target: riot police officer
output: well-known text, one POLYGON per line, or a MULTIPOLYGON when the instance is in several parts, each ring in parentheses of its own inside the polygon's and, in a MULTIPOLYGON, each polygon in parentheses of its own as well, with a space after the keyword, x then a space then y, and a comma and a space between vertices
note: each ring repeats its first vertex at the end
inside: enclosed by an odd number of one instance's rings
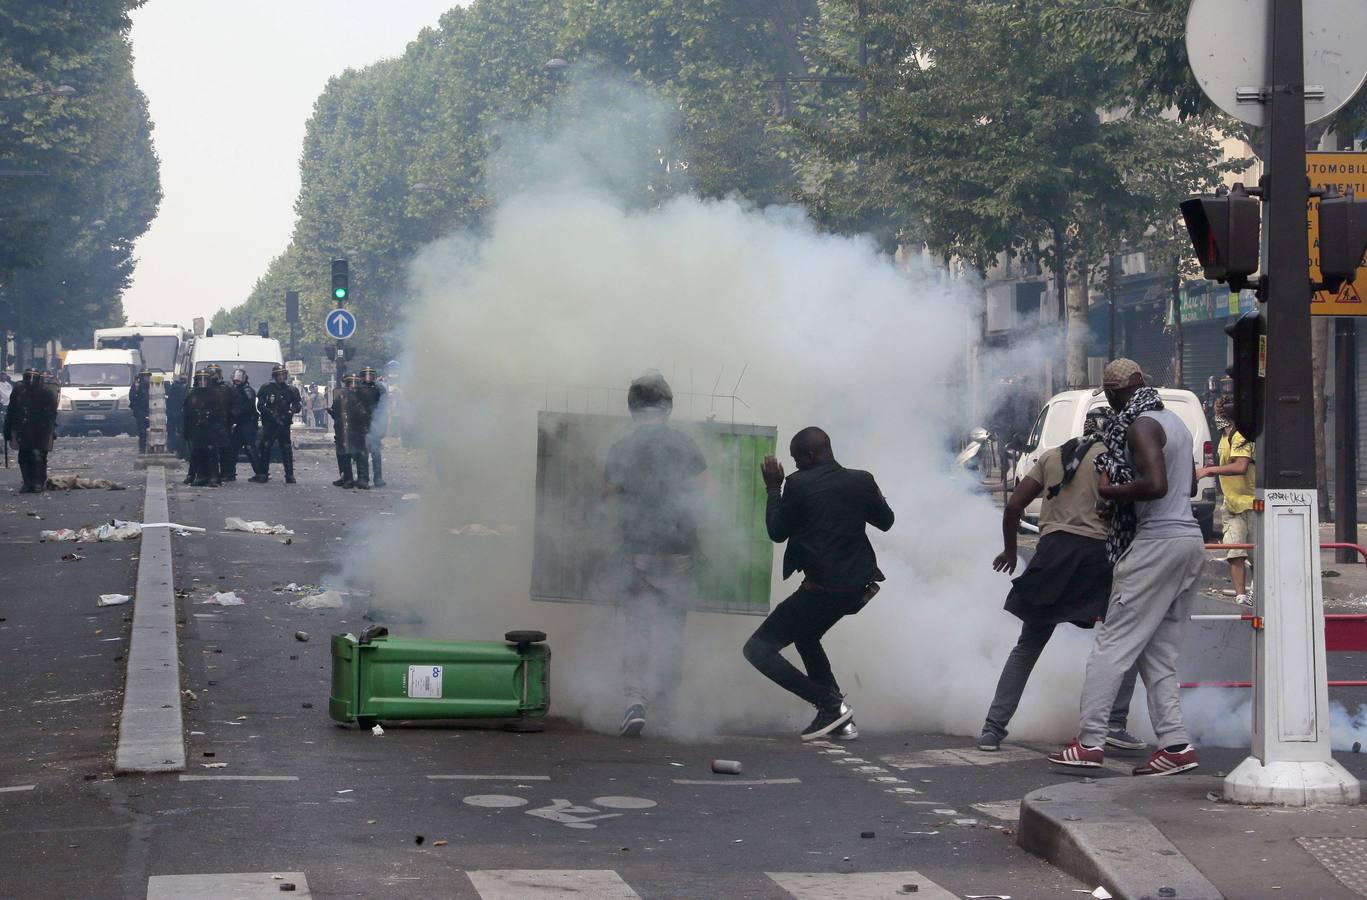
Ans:
POLYGON ((218 392, 221 416, 215 424, 216 432, 215 443, 219 476, 222 481, 235 481, 236 464, 238 449, 233 444, 233 409, 236 403, 236 393, 232 385, 225 381, 222 368, 218 363, 210 363, 205 368, 210 377, 211 386, 218 392))
POLYGON ((335 487, 370 489, 369 468, 366 447, 366 438, 369 428, 369 406, 360 393, 360 377, 353 373, 345 376, 344 381, 345 389, 335 392, 330 414, 333 420, 335 445, 340 478, 332 483, 335 487), (356 471, 353 476, 353 463, 356 471))
POLYGON ((231 388, 231 402, 229 408, 230 430, 230 447, 222 453, 220 465, 223 481, 236 481, 237 460, 240 452, 245 451, 249 463, 255 472, 257 468, 254 455, 257 440, 258 418, 256 407, 256 392, 251 386, 246 372, 241 368, 234 370, 231 388))
POLYGON ((256 473, 251 480, 257 483, 266 483, 269 478, 269 466, 273 444, 279 444, 284 470, 286 484, 295 484, 293 453, 291 438, 291 425, 294 417, 301 408, 301 399, 298 390, 288 383, 288 369, 281 364, 272 369, 272 382, 261 389, 256 400, 261 426, 255 469, 256 473))
POLYGON ((146 453, 147 447, 147 437, 150 424, 150 397, 151 371, 144 368, 139 374, 135 383, 130 390, 128 403, 130 410, 134 416, 138 439, 139 453, 146 453))
POLYGON ((54 437, 59 394, 44 382, 41 373, 31 368, 24 372, 21 383, 11 394, 3 427, 3 439, 16 448, 23 482, 20 493, 37 493, 45 490, 47 478, 47 461, 54 437))
POLYGON ((207 370, 198 370, 194 376, 194 385, 190 390, 184 405, 185 434, 191 449, 190 465, 185 483, 197 486, 218 486, 222 483, 219 469, 220 457, 219 450, 226 439, 223 426, 228 414, 224 406, 224 395, 207 370))
POLYGON ((184 437, 184 406, 189 390, 186 377, 182 375, 169 383, 166 394, 167 440, 168 449, 184 460, 189 458, 188 444, 184 437))
POLYGON ((387 432, 389 408, 387 387, 378 380, 377 370, 369 365, 360 371, 361 381, 358 392, 367 405, 370 424, 366 439, 366 450, 369 455, 374 485, 377 489, 384 487, 382 463, 382 444, 387 432))

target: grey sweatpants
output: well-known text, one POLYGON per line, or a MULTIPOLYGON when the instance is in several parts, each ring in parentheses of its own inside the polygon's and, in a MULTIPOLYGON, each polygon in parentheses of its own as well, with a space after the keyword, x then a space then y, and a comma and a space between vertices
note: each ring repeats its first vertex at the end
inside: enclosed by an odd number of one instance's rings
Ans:
POLYGON ((623 628, 623 686, 627 704, 647 706, 652 700, 670 703, 679 690, 683 666, 683 643, 687 614, 696 591, 695 557, 691 555, 639 554, 630 557, 630 581, 621 605, 623 628))
POLYGON ((1115 566, 1108 611, 1089 655, 1080 708, 1079 740, 1086 746, 1102 746, 1110 711, 1124 675, 1137 662, 1147 693, 1150 716, 1160 747, 1190 742, 1183 720, 1177 671, 1183 628, 1193 602, 1198 578, 1206 558, 1200 534, 1189 537, 1134 541, 1115 566))

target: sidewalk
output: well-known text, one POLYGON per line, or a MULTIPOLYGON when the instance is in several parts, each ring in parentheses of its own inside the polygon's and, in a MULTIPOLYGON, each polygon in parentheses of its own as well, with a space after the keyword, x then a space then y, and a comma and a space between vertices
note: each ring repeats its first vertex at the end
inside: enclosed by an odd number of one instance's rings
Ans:
MULTIPOLYGON (((1179 898, 1186 899, 1277 897, 1334 899, 1367 896, 1367 806, 1293 809, 1238 806, 1220 800, 1224 770, 1244 755, 1242 751, 1202 751, 1202 767, 1191 774, 1162 778, 1105 777, 1074 779, 1030 793, 1024 798, 1018 843, 1087 884, 1103 886, 1117 898, 1179 898)), ((1367 774, 1367 762, 1361 755, 1345 754, 1337 756, 1359 779, 1367 774)))

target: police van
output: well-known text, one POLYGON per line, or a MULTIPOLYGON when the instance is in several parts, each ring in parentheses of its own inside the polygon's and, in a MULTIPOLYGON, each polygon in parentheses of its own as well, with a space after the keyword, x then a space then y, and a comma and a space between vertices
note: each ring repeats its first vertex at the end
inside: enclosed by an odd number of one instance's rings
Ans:
POLYGON ((58 434, 67 435, 97 432, 107 436, 122 433, 137 435, 137 422, 129 404, 129 393, 144 363, 137 349, 85 349, 67 351, 60 373, 60 392, 57 417, 58 434))
POLYGON ((283 365, 283 357, 280 342, 273 338, 237 332, 231 332, 226 334, 212 334, 195 338, 192 345, 190 373, 197 372, 211 364, 220 365, 225 381, 231 381, 235 369, 245 370, 252 388, 257 390, 272 380, 272 370, 279 365, 283 365))

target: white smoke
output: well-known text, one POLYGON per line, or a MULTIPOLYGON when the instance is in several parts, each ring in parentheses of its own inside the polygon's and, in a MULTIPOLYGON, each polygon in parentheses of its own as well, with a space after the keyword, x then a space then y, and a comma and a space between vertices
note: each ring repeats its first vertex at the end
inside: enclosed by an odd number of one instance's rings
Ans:
MULTIPOLYGON (((890 534, 872 533, 887 583, 865 611, 836 625, 825 644, 862 727, 977 734, 1019 623, 1000 608, 1010 582, 989 567, 1000 546, 1000 513, 947 474, 947 437, 965 418, 964 352, 978 318, 982 290, 920 259, 899 268, 867 239, 825 235, 793 207, 758 209, 736 199, 707 200, 685 195, 643 208, 638 177, 618 171, 652 154, 664 116, 637 91, 623 104, 620 86, 597 97, 594 85, 582 85, 572 94, 582 110, 595 95, 621 127, 557 125, 516 131, 517 151, 494 162, 503 194, 480 234, 455 234, 422 250, 411 267, 416 294, 406 344, 404 405, 418 414, 436 478, 400 520, 389 523, 370 551, 382 564, 373 585, 376 607, 418 613, 426 636, 496 640, 510 627, 540 627, 551 635, 554 711, 600 728, 616 727, 622 708, 616 617, 612 608, 529 602, 538 409, 626 413, 624 390, 634 376, 658 367, 679 391, 711 392, 715 373, 745 374, 737 420, 778 426, 781 460, 794 431, 811 424, 827 429, 841 463, 873 472, 898 517, 890 534), (643 139, 629 131, 641 108, 650 109, 643 139), (500 534, 451 534, 473 522, 500 534), (611 143, 622 134, 633 134, 635 155, 611 143), (530 167, 521 180, 506 175, 530 167)), ((812 711, 749 667, 740 648, 760 620, 753 616, 694 614, 689 617, 683 692, 688 715, 649 727, 684 736, 803 723, 812 711)), ((1042 658, 1012 729, 1014 738, 1057 738, 1071 732, 1090 633, 1064 626, 1042 658)), ((779 585, 775 557, 775 604, 796 588, 797 577, 779 585)), ((688 417, 689 404, 679 401, 675 417, 688 417)))

